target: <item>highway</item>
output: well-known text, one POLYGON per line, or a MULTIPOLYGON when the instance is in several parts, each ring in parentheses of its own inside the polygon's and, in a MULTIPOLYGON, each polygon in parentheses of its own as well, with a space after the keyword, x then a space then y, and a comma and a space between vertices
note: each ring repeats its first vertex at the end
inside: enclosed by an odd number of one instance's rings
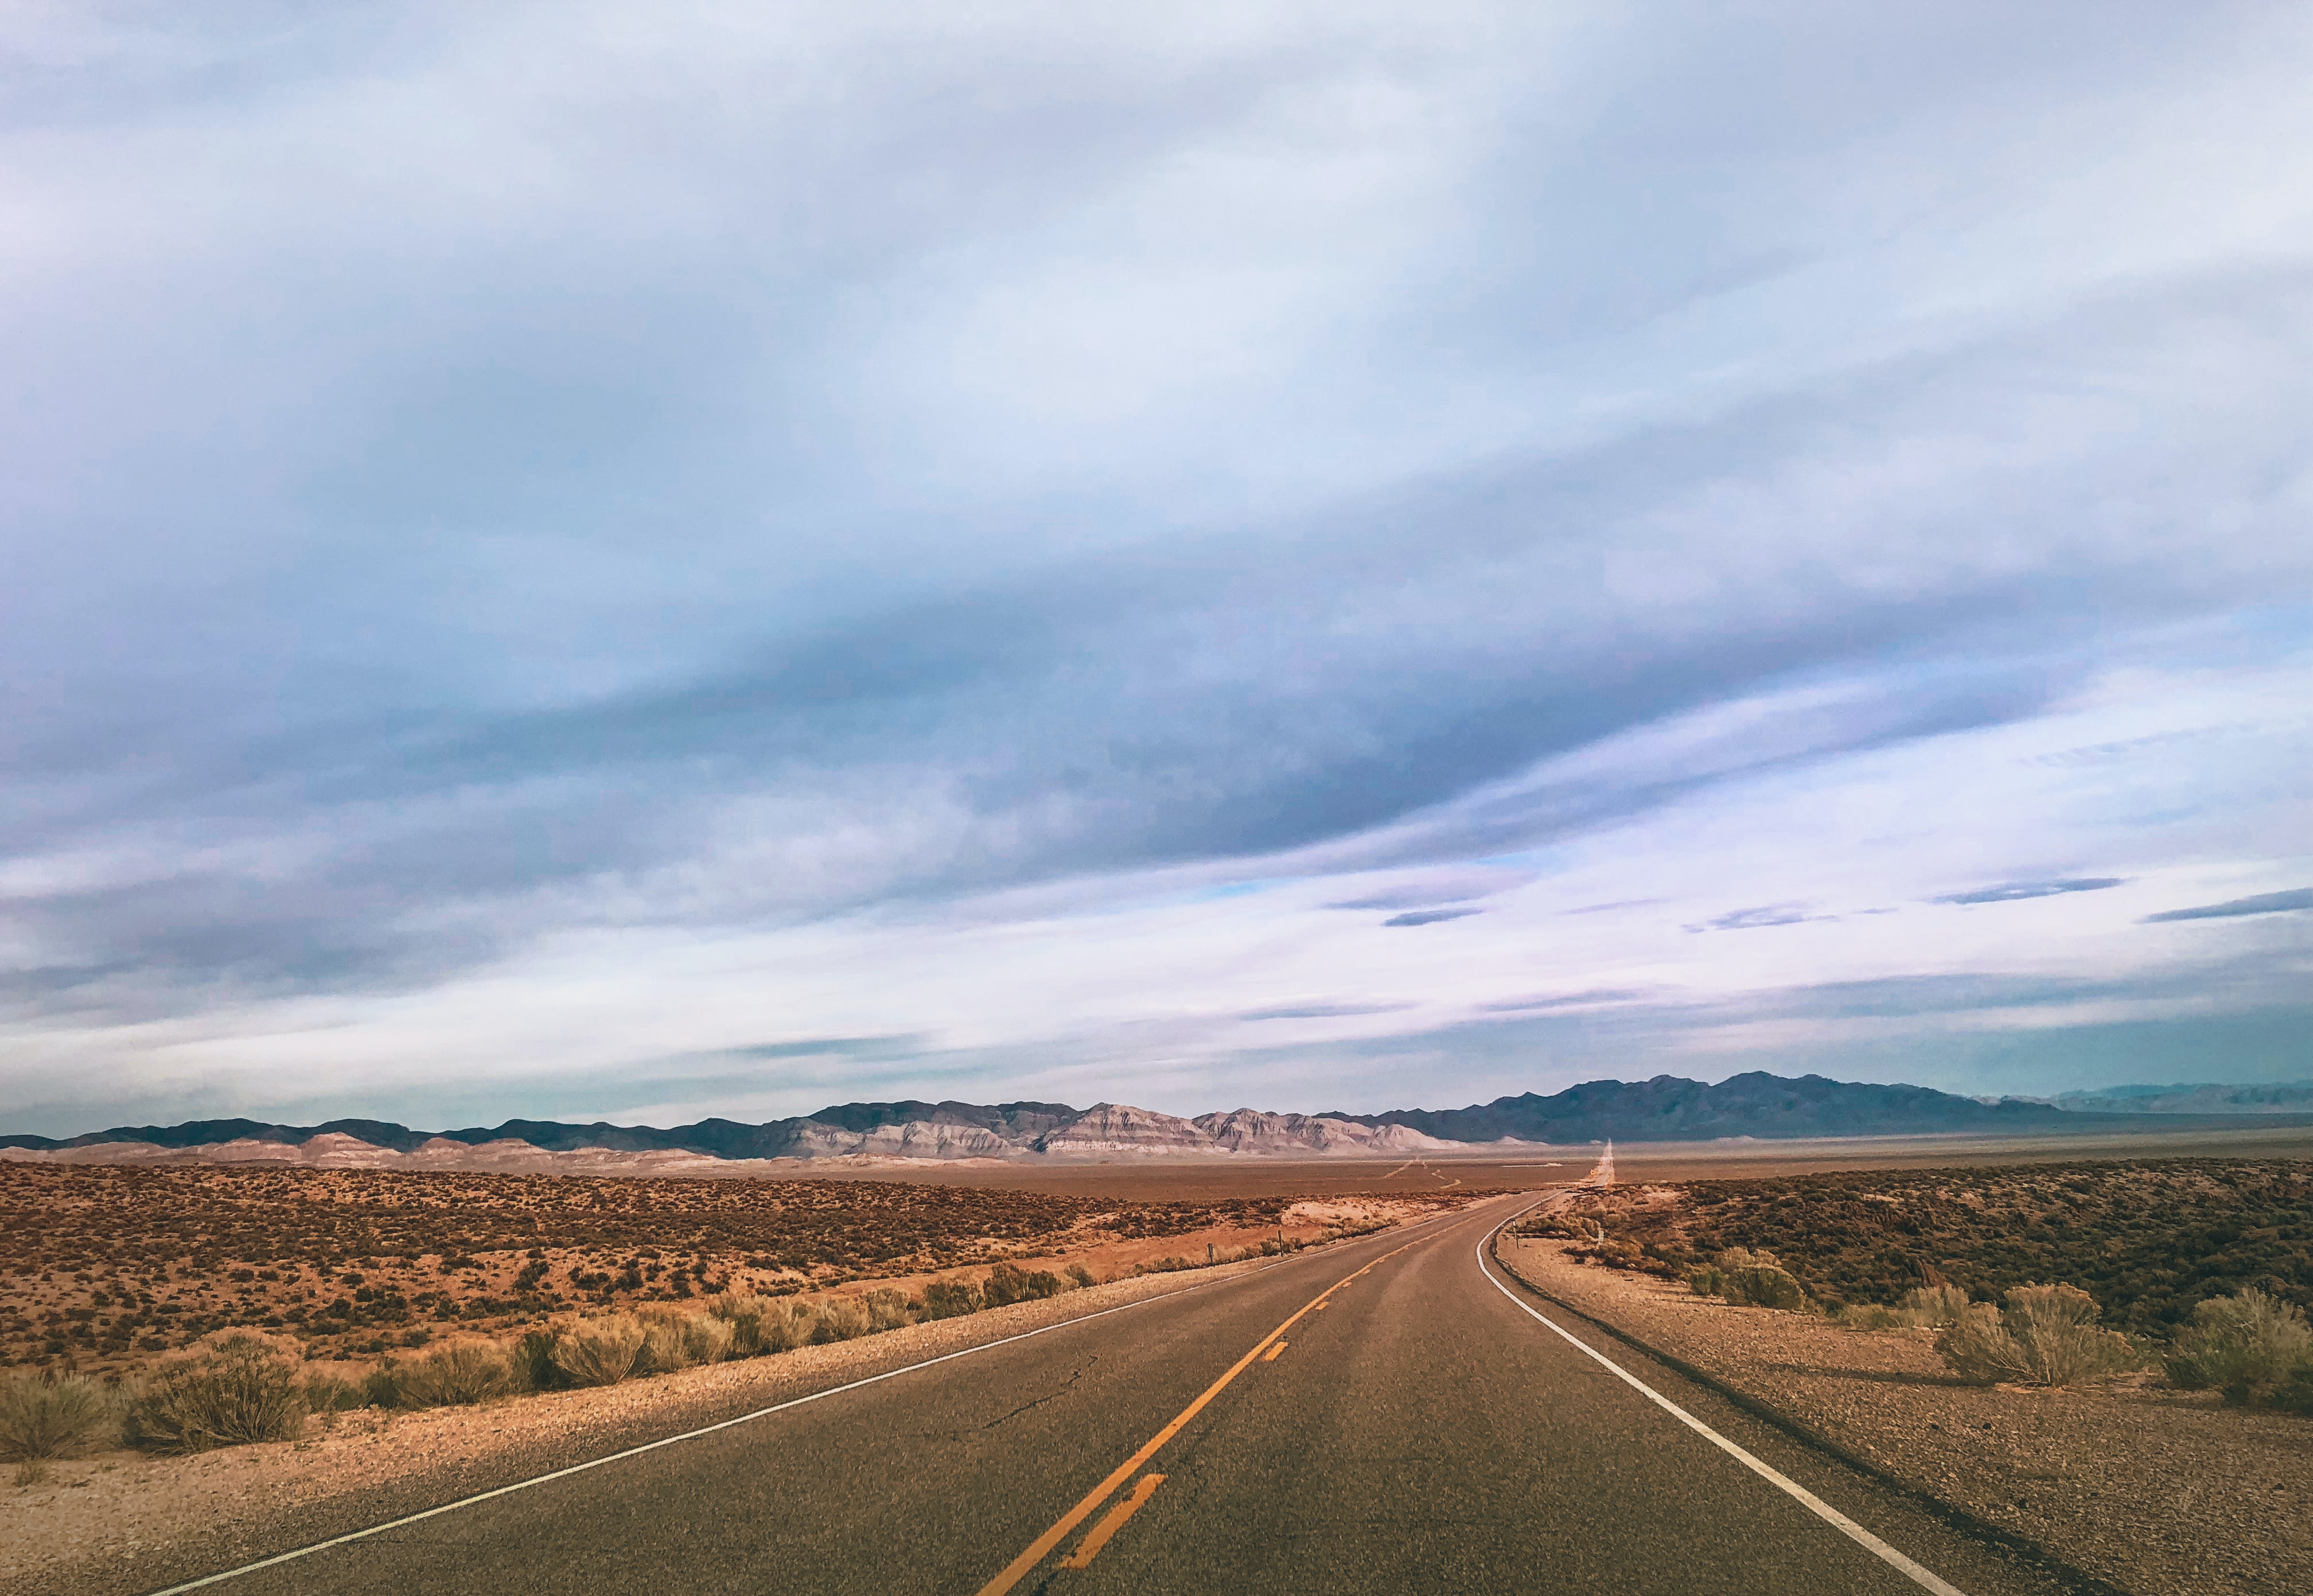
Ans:
POLYGON ((1487 1200, 1448 1218, 1315 1250, 1127 1310, 1090 1318, 198 1587, 240 1596, 296 1592, 1365 1592, 1872 1593, 2055 1592, 2062 1589, 1497 1277, 1482 1252, 1486 1234, 1533 1199, 1487 1200))

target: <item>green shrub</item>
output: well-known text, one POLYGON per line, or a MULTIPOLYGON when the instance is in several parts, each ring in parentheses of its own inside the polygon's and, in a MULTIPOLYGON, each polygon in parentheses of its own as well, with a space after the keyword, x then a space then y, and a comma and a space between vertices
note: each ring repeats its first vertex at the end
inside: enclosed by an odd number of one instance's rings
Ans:
POLYGON ((272 1339, 246 1332, 232 1332, 163 1366, 128 1409, 128 1434, 133 1443, 161 1453, 191 1453, 223 1445, 292 1439, 301 1434, 306 1413, 295 1364, 272 1339))
POLYGON ((501 1349, 488 1341, 469 1340, 444 1345, 395 1366, 396 1407, 417 1408, 473 1404, 513 1392, 516 1383, 514 1367, 501 1349))
POLYGON ((982 1305, 982 1295, 979 1287, 969 1280, 934 1280, 925 1287, 923 1318, 931 1321, 978 1312, 982 1305))
POLYGON ((92 1379, 70 1373, 56 1376, 20 1374, 0 1381, 0 1460, 31 1464, 97 1450, 119 1435, 121 1417, 116 1394, 92 1379))
POLYGON ((1952 1372, 1973 1382, 1985 1384, 2002 1381, 2041 1386, 2061 1386, 2121 1372, 2139 1365, 2139 1359, 2125 1337, 2097 1327, 2099 1310, 2092 1298, 2073 1286, 2058 1285, 2020 1286, 2007 1292, 2002 1308, 1976 1303, 1940 1331, 1935 1344, 1952 1372))
POLYGON ((646 1328, 630 1315, 619 1314, 576 1321, 557 1336, 551 1350, 552 1362, 575 1386, 588 1387, 615 1384, 633 1375, 644 1345, 646 1328))
POLYGON ((2218 1389, 2235 1405, 2262 1405, 2300 1371, 2313 1372, 2313 1331, 2300 1310, 2251 1286, 2230 1297, 2204 1300, 2195 1306, 2193 1323, 2179 1332, 2165 1362, 2171 1381, 2186 1389, 2218 1389))

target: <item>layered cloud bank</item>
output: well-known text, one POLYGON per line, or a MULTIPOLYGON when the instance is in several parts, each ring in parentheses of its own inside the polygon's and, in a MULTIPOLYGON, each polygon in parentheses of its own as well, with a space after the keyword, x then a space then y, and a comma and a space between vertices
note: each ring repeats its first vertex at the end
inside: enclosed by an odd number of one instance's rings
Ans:
POLYGON ((835 1096, 1129 1098, 1182 1113, 1228 1100, 1376 1111, 1665 1068, 1717 1078, 1763 1061, 1989 1092, 2303 1074, 2313 1030, 2307 415, 2313 414, 2313 22, 2287 8, 1941 7, 1930 16, 1822 15, 1790 36, 1711 13, 1658 22, 1519 7, 1169 7, 1163 13, 578 5, 36 15, 0 39, 0 356, 25 397, 0 445, 0 1080, 13 1124, 61 1132, 121 1116, 789 1117, 835 1096))

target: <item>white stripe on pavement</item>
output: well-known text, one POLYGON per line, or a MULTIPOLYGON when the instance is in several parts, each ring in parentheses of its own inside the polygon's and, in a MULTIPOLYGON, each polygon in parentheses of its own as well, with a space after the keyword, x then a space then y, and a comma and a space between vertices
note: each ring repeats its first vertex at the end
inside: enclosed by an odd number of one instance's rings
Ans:
POLYGON ((1794 1481, 1682 1408, 1535 1309, 1486 1267, 1485 1248, 1503 1226, 1498 1226, 1479 1242, 1476 1256, 1482 1275, 1518 1308, 1691 1429, 1801 1504, 1816 1515, 1936 1596, 1966 1596, 1960 1590, 1901 1552, 1794 1481))

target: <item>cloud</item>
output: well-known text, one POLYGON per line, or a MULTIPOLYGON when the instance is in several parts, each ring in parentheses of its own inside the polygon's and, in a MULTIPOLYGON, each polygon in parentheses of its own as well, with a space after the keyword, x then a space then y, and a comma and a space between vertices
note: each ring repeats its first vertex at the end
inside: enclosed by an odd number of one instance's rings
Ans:
POLYGON ((1829 917, 1807 914, 1804 905, 1781 904, 1762 906, 1733 911, 1703 922, 1684 927, 1690 933, 1774 927, 1811 922, 1829 917))
POLYGON ((2214 904, 2155 913, 2142 918, 2145 924, 2216 918, 2238 917, 2313 908, 2313 887, 2256 895, 2214 904))
MULTIPOLYGON (((1862 9, 1791 39, 1475 2, 1431 10, 1192 5, 1149 16, 789 7, 772 25, 681 0, 649 15, 575 5, 140 18, 52 11, 0 70, 0 205, 13 219, 0 359, 40 401, 1 443, 0 1030, 12 1101, 48 1104, 102 1078, 123 1112, 257 1103, 321 1072, 380 1094, 481 1078, 526 1112, 675 1053, 740 1057, 764 1102, 851 1079, 906 1085, 870 1054, 741 1056, 765 1037, 911 1038, 898 1070, 1057 1070, 1096 1097, 1244 1045, 1238 1017, 1341 990, 1472 1011, 1534 992, 1791 985, 1773 938, 1667 952, 1679 930, 1774 925, 1789 903, 1914 903, 1958 881, 2038 888, 2049 860, 2096 858, 2138 890, 2189 860, 2259 870, 2294 846, 2278 794, 2302 785, 2304 416, 2313 404, 2313 224, 2272 154, 2313 148, 2302 31, 2265 16, 2104 18, 2086 5, 1898 22, 1862 9), (1072 970, 1067 1000, 1016 974, 1026 942, 1072 970), (1369 939, 1366 927, 1470 917, 1456 939, 1369 939)), ((1965 955, 1885 916, 1838 953, 1858 978, 1930 977, 1965 955)), ((2159 974, 2182 960, 2080 927, 2049 958, 2159 974)))
POLYGON ((2013 901, 2072 893, 2104 890, 2125 884, 2124 878, 2075 878, 2012 882, 1938 898, 1934 901, 1946 904, 1967 905, 2013 901))
POLYGON ((1414 1005, 1403 1003, 1382 1004, 1324 1004, 1280 1006, 1243 1012, 1237 1017, 1247 1022, 1350 1017, 1401 1012, 1414 1005))
POLYGON ((1478 1005, 1481 1012, 1490 1013, 1531 1013, 1561 1009, 1586 1008, 1636 1001, 1647 995, 1641 990, 1629 988, 1602 988, 1572 993, 1491 1001, 1478 1005))

